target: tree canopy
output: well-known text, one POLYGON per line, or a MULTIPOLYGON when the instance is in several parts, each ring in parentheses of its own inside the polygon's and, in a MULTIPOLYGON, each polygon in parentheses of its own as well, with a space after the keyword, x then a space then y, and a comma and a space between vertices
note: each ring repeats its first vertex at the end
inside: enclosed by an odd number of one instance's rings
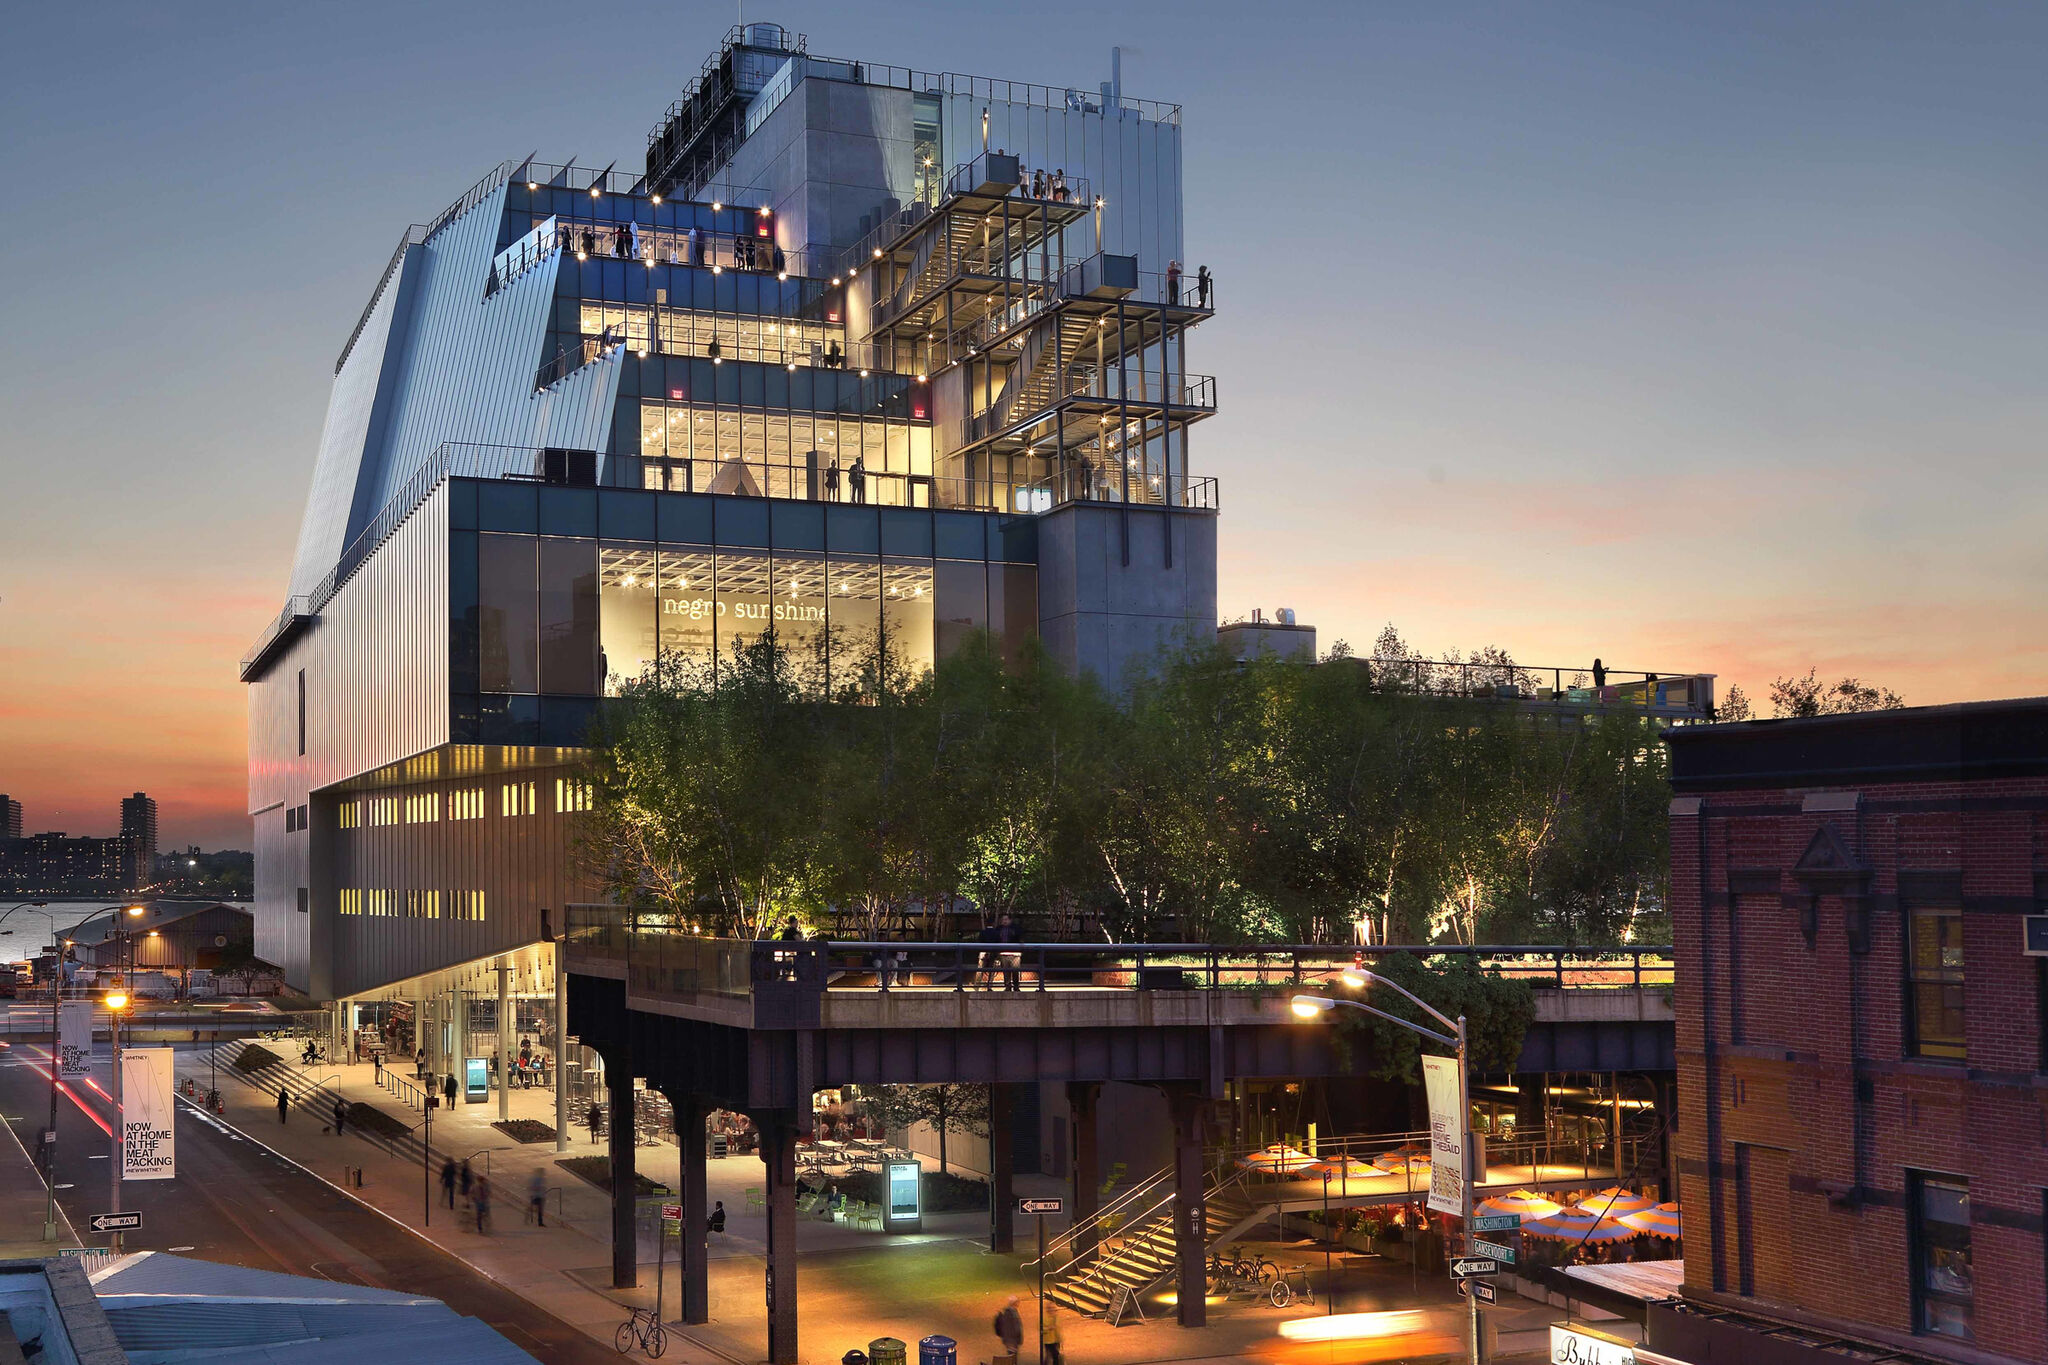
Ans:
MULTIPOLYGON (((985 923, 1013 913, 1037 936, 1125 941, 1619 942, 1640 917, 1661 911, 1665 861, 1666 762, 1653 722, 1625 715, 1559 716, 1468 695, 1351 657, 1341 645, 1316 667, 1271 657, 1240 662, 1209 643, 1166 649, 1116 691, 1066 674, 1035 645, 1009 661, 987 640, 974 640, 915 676, 878 647, 854 676, 823 681, 817 660, 786 655, 771 635, 704 670, 663 669, 627 685, 600 721, 588 760, 595 801, 579 836, 585 862, 614 898, 723 935, 758 937, 788 914, 841 935, 945 932, 960 911, 985 923)), ((1513 660, 1490 650, 1472 657, 1512 678, 1513 660)))

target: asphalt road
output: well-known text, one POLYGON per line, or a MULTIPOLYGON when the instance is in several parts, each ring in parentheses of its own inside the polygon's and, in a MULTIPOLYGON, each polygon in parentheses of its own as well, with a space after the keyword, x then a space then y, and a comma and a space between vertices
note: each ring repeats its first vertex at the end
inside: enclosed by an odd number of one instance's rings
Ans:
MULTIPOLYGON (((209 1260, 441 1298, 459 1313, 481 1319, 542 1361, 581 1365, 618 1361, 617 1353, 513 1294, 453 1257, 181 1101, 177 1139, 177 1179, 124 1183, 122 1207, 143 1212, 144 1228, 125 1235, 125 1249, 169 1251, 209 1260)), ((70 1087, 71 1098, 60 1097, 56 1198, 87 1244, 106 1243, 88 1232, 90 1216, 109 1209, 112 1111, 108 1063, 102 1062, 90 1080, 70 1087)), ((49 1116, 48 1052, 41 1044, 19 1044, 0 1052, 0 1109, 30 1151, 49 1116)))

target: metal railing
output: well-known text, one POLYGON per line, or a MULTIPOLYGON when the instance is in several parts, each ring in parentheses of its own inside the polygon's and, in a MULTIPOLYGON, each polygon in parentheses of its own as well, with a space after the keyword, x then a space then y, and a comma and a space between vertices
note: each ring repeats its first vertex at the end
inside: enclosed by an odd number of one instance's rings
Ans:
MULTIPOLYGON (((936 203, 918 202, 887 216, 859 240, 839 251, 832 274, 841 277, 853 274, 891 249, 904 233, 926 221, 945 217, 947 201, 990 184, 991 159, 1004 164, 1021 159, 985 150, 955 165, 938 179, 936 203)), ((1020 166, 1020 182, 1008 182, 1009 165, 999 164, 993 168, 1004 177, 992 183, 1008 185, 1004 196, 1015 195, 1022 203, 1049 203, 1082 207, 1093 203, 1092 180, 1080 175, 1064 176, 1061 184, 1046 183, 1041 192, 1035 192, 1030 168, 1020 166)), ((1013 258, 1020 258, 1036 249, 1039 239, 1034 237, 1014 249, 1013 258)), ((1030 218, 1016 220, 1020 225, 1029 226, 1030 218)))
POLYGON ((1077 459, 1064 469, 1016 489, 1016 512, 1042 513, 1071 503, 1109 503, 1184 508, 1213 511, 1218 509, 1219 486, 1215 477, 1148 472, 1132 474, 1127 499, 1120 471, 1112 467, 1098 467, 1077 459))
POLYGON ((1033 991, 1276 990, 1332 986, 1353 963, 1397 956, 1471 960, 1487 971, 1549 989, 1664 987, 1672 984, 1674 966, 1668 946, 1582 949, 1556 945, 1404 945, 1360 949, 1345 945, 1224 946, 1201 944, 1122 945, 1043 943, 734 940, 703 936, 678 927, 664 914, 598 905, 567 906, 569 952, 627 963, 651 963, 655 977, 680 965, 696 973, 691 991, 706 991, 706 962, 716 958, 718 993, 744 994, 737 983, 814 983, 816 989, 834 993, 886 994, 893 991, 1029 989, 1033 991), (744 958, 750 967, 743 976, 735 965, 744 958))
POLYGON ((303 603, 305 615, 318 615, 368 556, 416 510, 440 483, 451 477, 540 479, 542 454, 538 448, 491 446, 445 441, 428 457, 364 530, 342 552, 334 566, 309 593, 296 596, 240 661, 244 674, 303 603))
POLYGON ((1507 662, 1374 658, 1359 660, 1381 684, 1424 694, 1548 703, 1564 706, 1632 707, 1658 712, 1675 712, 1705 716, 1712 715, 1714 675, 1697 673, 1663 673, 1605 669, 1598 684, 1592 683, 1589 669, 1523 665, 1507 662))

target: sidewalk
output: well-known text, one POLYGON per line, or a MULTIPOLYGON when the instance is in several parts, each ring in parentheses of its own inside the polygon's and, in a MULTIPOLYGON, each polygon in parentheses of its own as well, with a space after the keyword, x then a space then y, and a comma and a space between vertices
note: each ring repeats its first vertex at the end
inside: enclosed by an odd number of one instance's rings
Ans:
MULTIPOLYGON (((420 1118, 374 1082, 369 1064, 304 1069, 292 1060, 291 1088, 311 1095, 278 1123, 274 1082, 252 1087, 231 1070, 223 1047, 220 1080, 227 1123, 374 1207, 569 1324, 608 1344, 630 1306, 653 1306, 655 1244, 643 1236, 639 1289, 611 1290, 610 1201, 600 1190, 558 1166, 553 1141, 522 1145, 495 1128, 498 1099, 435 1112, 431 1168, 391 1155, 383 1140, 330 1132, 332 1097, 363 1102, 411 1124, 420 1118), (491 1232, 479 1235, 473 1213, 446 1207, 438 1180, 442 1152, 468 1158, 493 1188, 491 1232), (535 1227, 526 1213, 527 1186, 538 1169, 550 1186, 546 1228, 535 1227)), ((1027 1330, 1026 1360, 1035 1358, 1036 1304, 1022 1266, 1034 1238, 1029 1219, 1019 1220, 1017 1255, 986 1253, 986 1214, 930 1215, 922 1235, 890 1236, 811 1218, 798 1220, 800 1353, 805 1365, 836 1365, 843 1353, 885 1335, 912 1343, 935 1332, 956 1338, 964 1365, 994 1354, 988 1320, 1010 1294, 1021 1295, 1027 1330)), ((758 1157, 736 1156, 707 1162, 707 1199, 725 1202, 728 1232, 712 1240, 709 1269, 710 1323, 678 1328, 680 1276, 673 1242, 666 1248, 663 1308, 672 1328, 670 1349, 689 1365, 745 1365, 765 1359, 765 1209, 747 1201, 765 1182, 758 1157)), ((1289 1318, 1328 1311, 1322 1302, 1285 1311, 1211 1299, 1210 1327, 1187 1333, 1173 1325, 1170 1295, 1154 1294, 1144 1304, 1147 1322, 1119 1328, 1069 1313, 1060 1318, 1068 1354, 1095 1365, 1278 1354, 1278 1324, 1289 1318)), ((1461 1311, 1449 1284, 1383 1268, 1344 1275, 1343 1312, 1418 1307, 1453 1334, 1461 1311)), ((1500 1314, 1502 1354, 1546 1349, 1541 1327, 1555 1312, 1530 1305, 1500 1314)), ((670 1142, 636 1149, 640 1174, 678 1189, 680 1150, 670 1142)), ((553 1092, 513 1090, 509 1116, 553 1124, 553 1092)), ((179 1050, 176 1071, 204 1094, 209 1084, 207 1050, 179 1050)), ((603 1156, 607 1149, 576 1128, 565 1156, 603 1156)), ((1277 1257, 1308 1261, 1319 1276, 1322 1258, 1295 1245, 1266 1244, 1277 1257)), ((1062 1182, 1024 1175, 1019 1194, 1057 1193, 1062 1182)), ((221 1121, 188 1104, 186 1116, 205 1122, 221 1121)))
MULTIPOLYGON (((0 1115, 0 1260, 49 1258, 58 1255, 63 1248, 75 1248, 82 1245, 60 1207, 56 1210, 57 1238, 48 1242, 40 1236, 45 1223, 47 1194, 42 1175, 16 1129, 0 1115)), ((33 1141, 35 1130, 25 1129, 28 1138, 33 1141)))

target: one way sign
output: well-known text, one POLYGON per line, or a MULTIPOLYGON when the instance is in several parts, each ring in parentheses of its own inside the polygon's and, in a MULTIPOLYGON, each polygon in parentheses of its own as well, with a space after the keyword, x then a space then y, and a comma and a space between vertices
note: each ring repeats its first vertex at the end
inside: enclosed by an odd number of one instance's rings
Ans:
POLYGON ((142 1226, 142 1215, 138 1210, 129 1212, 101 1213, 92 1216, 89 1224, 91 1231, 98 1233, 131 1230, 139 1230, 142 1226))
POLYGON ((1063 1208, 1063 1200, 1059 1198, 1026 1198, 1018 1200, 1019 1213, 1030 1215, 1060 1214, 1063 1208))

